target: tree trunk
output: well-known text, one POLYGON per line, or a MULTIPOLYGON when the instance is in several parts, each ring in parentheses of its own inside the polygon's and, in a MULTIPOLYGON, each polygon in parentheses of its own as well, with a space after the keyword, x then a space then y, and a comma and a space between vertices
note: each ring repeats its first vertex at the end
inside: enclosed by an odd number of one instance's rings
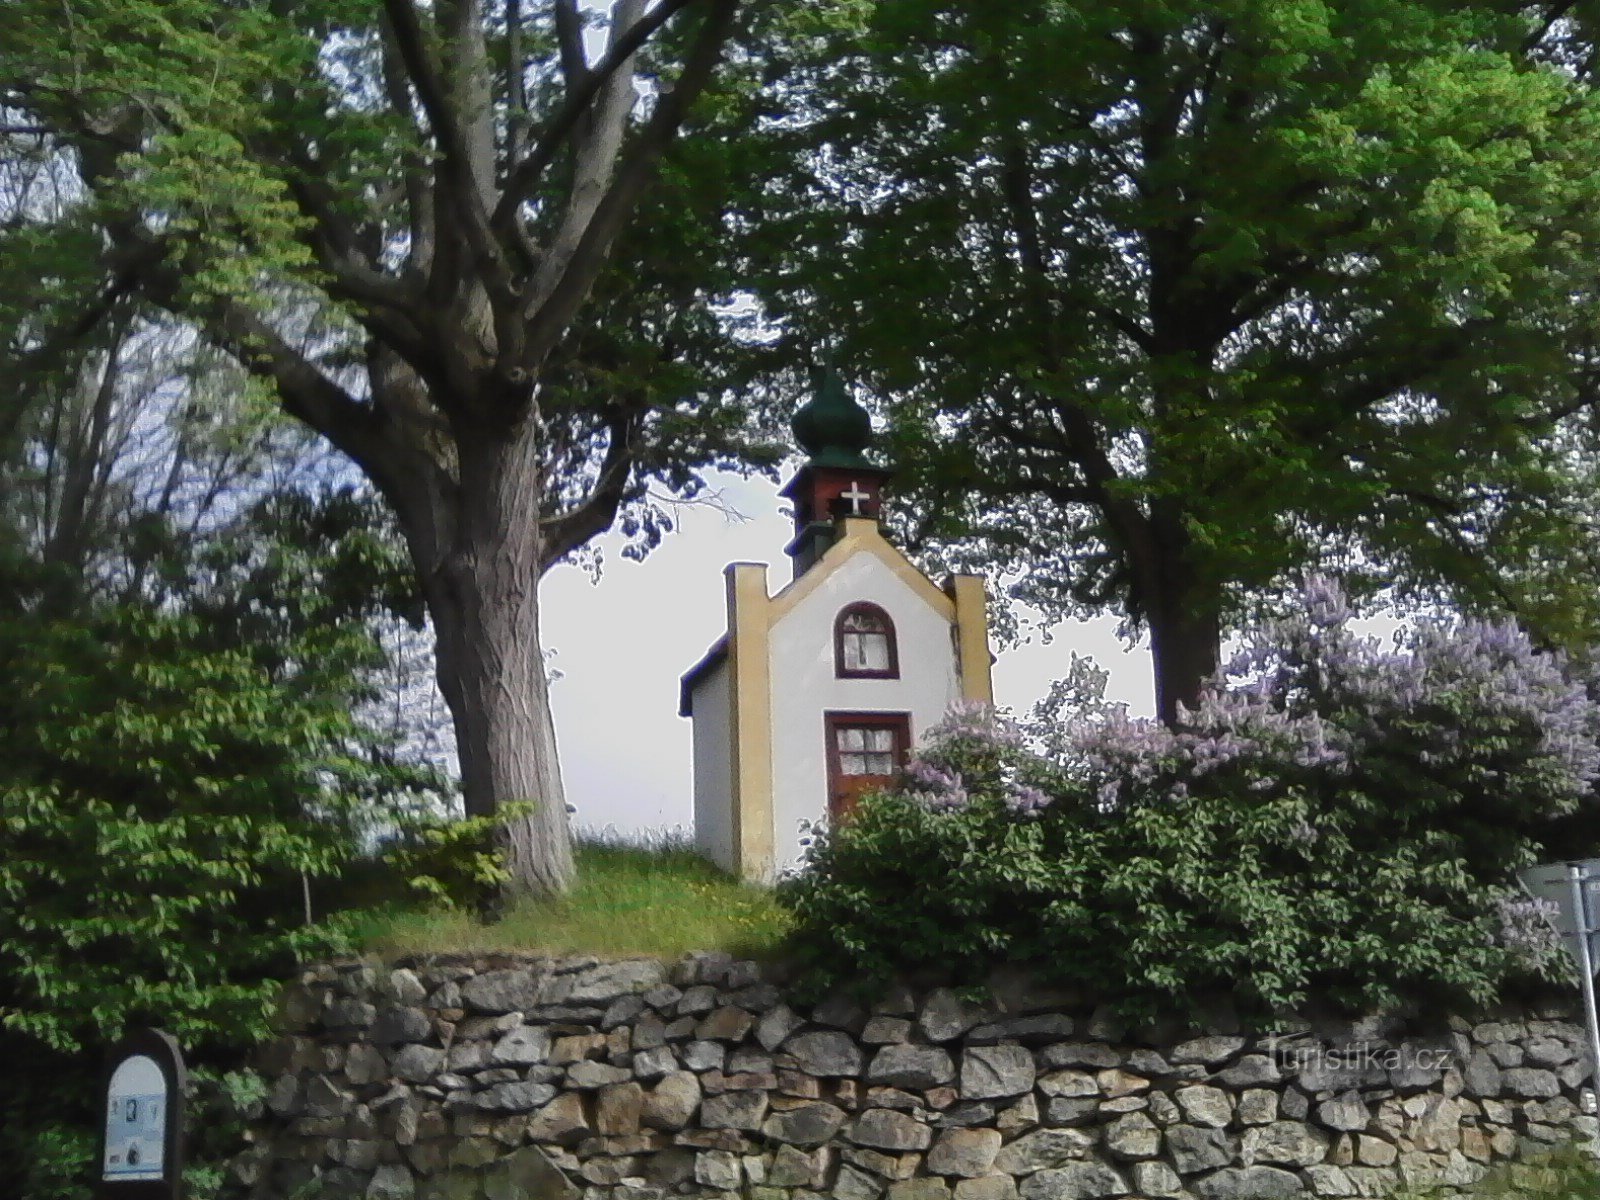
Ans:
POLYGON ((513 893, 550 894, 566 890, 574 870, 564 791, 560 774, 544 656, 539 634, 538 583, 542 572, 538 464, 532 432, 526 427, 503 436, 461 441, 459 497, 451 548, 427 593, 437 638, 438 679, 451 712, 458 746, 465 809, 469 816, 489 816, 508 803, 530 802, 533 811, 509 823, 503 834, 513 893))
POLYGON ((1180 721, 1180 705, 1192 708, 1197 705, 1202 686, 1218 667, 1220 648, 1220 620, 1214 604, 1202 603, 1193 588, 1186 594, 1170 586, 1155 597, 1148 616, 1151 639, 1158 716, 1170 728, 1180 721))
POLYGON ((1201 577, 1192 559, 1193 545, 1182 513, 1169 504, 1159 502, 1129 545, 1135 590, 1130 600, 1130 610, 1142 613, 1150 630, 1158 717, 1170 728, 1180 724, 1180 706, 1195 707, 1204 684, 1216 671, 1220 656, 1222 596, 1201 577))

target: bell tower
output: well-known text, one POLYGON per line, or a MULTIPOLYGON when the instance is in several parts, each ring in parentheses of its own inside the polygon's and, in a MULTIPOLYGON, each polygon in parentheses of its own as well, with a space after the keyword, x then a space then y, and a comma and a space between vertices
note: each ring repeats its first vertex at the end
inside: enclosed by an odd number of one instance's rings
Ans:
POLYGON ((814 396, 792 417, 791 428, 799 445, 808 455, 808 460, 779 493, 793 503, 795 535, 784 550, 792 559, 795 578, 810 568, 838 538, 840 520, 847 517, 880 518, 883 486, 892 472, 871 462, 865 455, 873 436, 869 414, 851 397, 840 375, 830 366, 817 371, 814 396))

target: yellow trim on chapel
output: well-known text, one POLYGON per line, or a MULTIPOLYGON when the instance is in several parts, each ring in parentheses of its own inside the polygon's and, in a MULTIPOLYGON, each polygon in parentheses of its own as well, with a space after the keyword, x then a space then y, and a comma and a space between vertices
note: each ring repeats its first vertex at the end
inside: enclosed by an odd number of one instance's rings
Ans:
POLYGON ((993 705, 992 662, 988 636, 987 599, 983 577, 972 575, 954 575, 946 582, 946 590, 953 601, 955 610, 955 643, 962 699, 993 705))
POLYGON ((724 570, 728 619, 729 704, 734 868, 740 878, 768 882, 775 873, 772 779, 772 723, 769 634, 774 617, 767 590, 767 565, 735 562, 724 570))

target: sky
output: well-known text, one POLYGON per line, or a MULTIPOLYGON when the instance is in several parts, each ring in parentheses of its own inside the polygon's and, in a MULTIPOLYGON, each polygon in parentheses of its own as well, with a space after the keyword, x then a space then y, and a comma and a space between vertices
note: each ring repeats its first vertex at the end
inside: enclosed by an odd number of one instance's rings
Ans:
MULTIPOLYGON (((563 775, 576 826, 589 830, 613 829, 628 834, 692 826, 691 722, 678 716, 678 680, 725 630, 723 568, 733 561, 767 562, 769 588, 776 592, 792 575, 783 549, 793 533, 785 502, 770 481, 712 474, 708 481, 738 518, 702 505, 678 513, 678 529, 640 564, 620 558, 621 537, 614 534, 600 539, 604 564, 597 584, 579 567, 559 566, 546 575, 541 592, 543 642, 558 673, 552 693, 563 775)), ((993 675, 997 705, 1024 714, 1067 669, 1073 650, 1111 671, 1105 697, 1126 703, 1134 716, 1153 713, 1153 688, 1148 646, 1129 648, 1116 636, 1116 616, 1053 626, 1048 645, 1038 636, 1018 648, 998 651, 993 675)))

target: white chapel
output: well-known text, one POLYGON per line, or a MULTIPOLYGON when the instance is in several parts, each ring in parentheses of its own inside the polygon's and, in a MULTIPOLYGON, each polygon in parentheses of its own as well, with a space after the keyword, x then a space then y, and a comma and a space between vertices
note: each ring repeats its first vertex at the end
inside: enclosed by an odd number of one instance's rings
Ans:
POLYGON ((794 507, 795 536, 787 547, 794 578, 770 595, 765 563, 732 563, 725 570, 727 631, 681 680, 680 715, 692 718, 695 834, 699 852, 739 877, 767 883, 799 862, 806 825, 846 815, 860 792, 892 782, 920 737, 958 700, 992 702, 986 597, 981 577, 955 574, 938 587, 885 538, 879 524, 886 470, 870 463, 871 420, 832 371, 823 374, 815 397, 796 413, 791 427, 809 459, 782 491, 794 507))

